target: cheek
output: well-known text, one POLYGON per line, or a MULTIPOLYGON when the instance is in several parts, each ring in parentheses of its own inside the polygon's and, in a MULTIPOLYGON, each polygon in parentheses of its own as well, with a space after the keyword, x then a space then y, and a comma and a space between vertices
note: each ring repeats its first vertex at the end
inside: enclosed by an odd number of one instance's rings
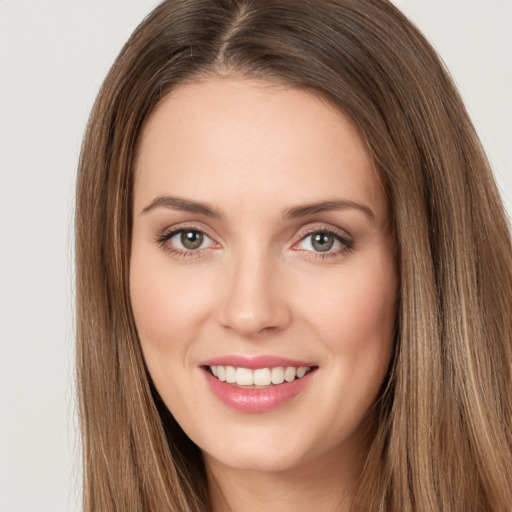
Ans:
POLYGON ((340 403, 345 403, 347 416, 360 417, 375 399, 387 372, 393 348, 396 312, 397 292, 397 279, 393 260, 388 257, 383 259, 365 260, 360 265, 340 270, 328 280, 316 283, 325 291, 303 303, 303 312, 329 355, 329 364, 332 389, 344 389, 344 398, 336 397, 340 403))
POLYGON ((201 410, 200 400, 201 396, 195 387, 197 370, 194 364, 195 358, 194 346, 204 328, 211 306, 212 289, 204 273, 182 267, 178 270, 170 265, 166 254, 156 255, 138 247, 133 249, 130 270, 130 294, 133 313, 145 363, 153 383, 167 407, 182 425, 188 425, 187 434, 193 434, 198 424, 194 411, 201 410))
POLYGON ((209 295, 206 291, 206 287, 198 286, 197 277, 191 279, 187 272, 182 270, 178 272, 169 265, 165 255, 161 257, 147 257, 135 249, 132 254, 130 273, 130 292, 132 308, 141 344, 147 363, 151 367, 151 358, 158 358, 170 354, 185 353, 188 345, 188 340, 193 339, 205 320, 209 302, 209 295))
POLYGON ((364 264, 357 268, 350 267, 345 270, 341 270, 323 282, 317 282, 318 288, 323 293, 316 293, 314 298, 305 296, 302 306, 306 316, 315 324, 322 334, 322 338, 333 344, 333 349, 343 344, 348 349, 356 350, 365 346, 375 344, 380 340, 384 343, 393 335, 395 319, 397 290, 396 275, 392 261, 376 265, 364 264))

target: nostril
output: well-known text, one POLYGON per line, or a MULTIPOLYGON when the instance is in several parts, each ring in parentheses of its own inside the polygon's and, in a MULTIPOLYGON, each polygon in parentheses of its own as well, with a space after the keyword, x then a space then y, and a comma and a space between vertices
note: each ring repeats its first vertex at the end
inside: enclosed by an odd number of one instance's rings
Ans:
POLYGON ((286 304, 277 304, 269 298, 268 300, 255 301, 250 304, 247 301, 238 303, 234 302, 226 304, 219 314, 219 323, 225 328, 230 329, 245 337, 260 336, 278 332, 287 327, 291 320, 291 314, 286 304))

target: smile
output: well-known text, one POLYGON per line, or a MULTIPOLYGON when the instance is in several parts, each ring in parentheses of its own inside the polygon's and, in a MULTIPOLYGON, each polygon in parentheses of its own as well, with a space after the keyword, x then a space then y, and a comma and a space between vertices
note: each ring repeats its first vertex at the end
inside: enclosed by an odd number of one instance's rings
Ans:
POLYGON ((267 356, 251 357, 227 356, 204 361, 200 366, 210 392, 222 403, 235 411, 245 413, 265 413, 284 406, 304 392, 313 381, 319 369, 316 365, 303 361, 298 361, 279 357, 267 356))
POLYGON ((297 379, 301 379, 312 370, 312 367, 306 366, 302 366, 297 368, 292 366, 286 366, 269 367, 253 369, 242 367, 238 367, 218 365, 212 365, 207 367, 213 376, 219 380, 235 386, 256 389, 283 384, 285 382, 289 383, 297 379))

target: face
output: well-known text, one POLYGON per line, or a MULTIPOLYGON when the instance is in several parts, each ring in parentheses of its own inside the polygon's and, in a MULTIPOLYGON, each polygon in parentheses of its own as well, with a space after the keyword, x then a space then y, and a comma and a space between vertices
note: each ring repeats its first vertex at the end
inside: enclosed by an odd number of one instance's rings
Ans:
POLYGON ((145 361, 158 392, 182 428, 203 451, 207 463, 256 470, 283 470, 357 451, 361 444, 362 420, 374 402, 388 367, 393 341, 397 280, 389 230, 389 208, 365 145, 353 123, 337 109, 304 91, 243 79, 216 79, 178 87, 161 102, 142 131, 135 172, 133 234, 130 277, 131 301, 145 361))

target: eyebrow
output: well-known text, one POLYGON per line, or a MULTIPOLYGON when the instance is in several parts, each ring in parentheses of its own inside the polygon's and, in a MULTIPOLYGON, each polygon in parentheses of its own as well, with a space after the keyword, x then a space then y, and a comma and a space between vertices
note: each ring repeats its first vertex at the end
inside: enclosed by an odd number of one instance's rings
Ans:
MULTIPOLYGON (((283 219, 293 219, 312 215, 323 212, 350 209, 355 209, 361 211, 371 220, 375 220, 375 216, 372 210, 366 205, 352 201, 339 199, 330 200, 312 203, 291 208, 285 211, 283 215, 283 219)), ((220 211, 207 203, 190 200, 174 196, 162 195, 157 197, 147 206, 142 210, 141 214, 146 214, 157 208, 166 208, 195 213, 214 218, 223 218, 220 211)))
POLYGON ((283 216, 286 219, 293 219, 307 216, 323 212, 350 209, 355 209, 364 213, 370 220, 375 221, 375 215, 369 207, 363 204, 347 200, 335 199, 326 201, 318 202, 296 207, 286 210, 283 216))
POLYGON ((147 206, 142 210, 141 214, 146 214, 155 209, 160 207, 196 213, 214 218, 222 218, 220 211, 204 202, 193 201, 178 197, 165 195, 162 195, 157 197, 147 206))

